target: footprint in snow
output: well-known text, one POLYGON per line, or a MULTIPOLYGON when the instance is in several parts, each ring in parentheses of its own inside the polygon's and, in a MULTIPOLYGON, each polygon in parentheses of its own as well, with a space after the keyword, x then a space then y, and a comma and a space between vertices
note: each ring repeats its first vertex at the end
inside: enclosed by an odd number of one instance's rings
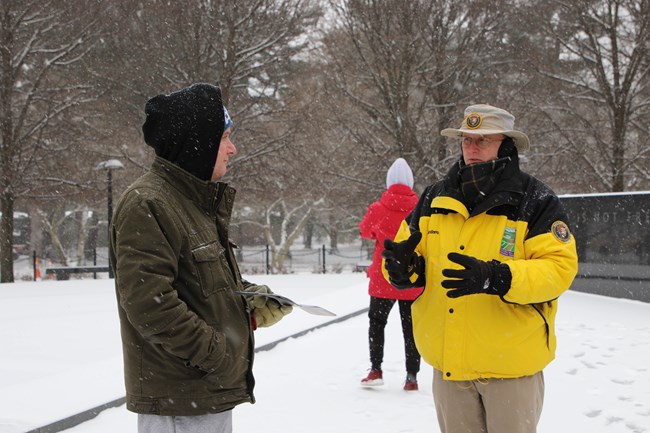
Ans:
POLYGON ((629 385, 634 383, 634 381, 629 379, 621 379, 615 378, 610 380, 612 381, 612 382, 623 385, 629 385))
POLYGON ((581 361, 583 365, 590 369, 596 369, 597 367, 593 364, 586 361, 581 361))
POLYGON ((590 418, 594 418, 599 416, 602 412, 602 410, 595 409, 585 413, 586 416, 590 418))

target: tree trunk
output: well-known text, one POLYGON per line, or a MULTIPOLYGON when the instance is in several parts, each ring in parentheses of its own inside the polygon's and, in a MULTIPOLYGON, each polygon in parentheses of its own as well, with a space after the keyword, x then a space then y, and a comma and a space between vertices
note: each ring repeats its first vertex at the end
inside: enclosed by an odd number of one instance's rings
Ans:
POLYGON ((330 213, 330 225, 329 229, 330 243, 330 254, 338 252, 338 228, 337 224, 336 219, 333 213, 330 213))
POLYGON ((62 209, 59 208, 54 211, 51 217, 51 222, 48 218, 48 215, 43 212, 39 214, 48 233, 58 261, 61 266, 68 266, 68 262, 64 247, 59 236, 58 231, 60 225, 63 220, 64 219, 57 216, 62 213, 62 209))
POLYGON ((311 219, 306 223, 305 228, 303 235, 303 240, 304 248, 307 249, 312 249, 313 240, 314 226, 313 222, 311 219))
POLYGON ((76 248, 77 262, 77 266, 82 266, 86 264, 85 255, 85 246, 88 235, 88 218, 86 218, 87 210, 85 209, 79 212, 79 231, 76 248))
POLYGON ((29 209, 30 229, 30 243, 29 243, 31 251, 34 251, 38 257, 44 257, 43 232, 42 223, 41 219, 37 217, 39 213, 36 206, 32 205, 29 209))
POLYGON ((625 181, 624 176, 626 171, 625 162, 625 148, 626 144, 625 139, 626 137, 625 116, 620 109, 617 113, 615 106, 613 108, 615 119, 613 126, 613 146, 612 177, 612 192, 620 192, 625 191, 625 181))
POLYGON ((0 283, 10 283, 14 282, 13 263, 13 217, 14 199, 10 192, 5 187, 4 192, 0 198, 0 212, 2 213, 0 221, 0 283))

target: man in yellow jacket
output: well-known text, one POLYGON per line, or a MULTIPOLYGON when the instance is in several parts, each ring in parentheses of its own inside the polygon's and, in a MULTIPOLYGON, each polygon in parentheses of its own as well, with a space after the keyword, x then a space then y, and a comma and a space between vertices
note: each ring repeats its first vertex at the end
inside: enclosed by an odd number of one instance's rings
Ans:
POLYGON ((528 136, 514 129, 514 116, 505 110, 485 104, 468 106, 460 129, 443 129, 441 135, 459 138, 462 155, 445 177, 425 190, 413 212, 404 220, 394 240, 385 240, 383 272, 386 278, 397 288, 426 287, 412 307, 413 327, 417 347, 424 360, 434 367, 433 394, 442 433, 534 433, 540 417, 544 393, 543 368, 555 357, 556 339, 554 328, 558 297, 569 288, 577 271, 577 252, 562 205, 552 190, 542 182, 519 170, 518 153, 529 148, 528 136))

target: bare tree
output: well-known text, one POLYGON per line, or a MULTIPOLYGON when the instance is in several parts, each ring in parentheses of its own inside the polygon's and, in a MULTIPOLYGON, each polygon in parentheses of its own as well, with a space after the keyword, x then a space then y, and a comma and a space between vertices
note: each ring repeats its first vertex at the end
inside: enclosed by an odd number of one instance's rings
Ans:
MULTIPOLYGON (((281 93, 290 85, 291 61, 304 50, 306 43, 304 35, 320 16, 320 9, 316 0, 249 0, 231 1, 193 0, 189 3, 149 0, 138 2, 123 0, 116 3, 111 16, 112 25, 110 34, 105 38, 103 55, 111 62, 101 62, 96 72, 111 90, 108 105, 112 104, 127 117, 126 122, 138 131, 142 120, 142 107, 147 99, 155 94, 171 92, 196 82, 206 82, 220 85, 224 101, 237 125, 235 136, 251 145, 241 147, 231 173, 231 180, 246 179, 246 170, 236 171, 237 167, 264 156, 286 144, 286 138, 291 131, 281 128, 286 116, 281 93)), ((125 159, 141 160, 143 155, 138 154, 129 146, 125 159)))
MULTIPOLYGON (((298 145, 297 135, 306 115, 303 102, 293 102, 295 82, 310 43, 309 34, 322 14, 319 2, 314 0, 253 0, 227 1, 193 0, 189 3, 148 0, 135 4, 128 0, 116 2, 110 18, 112 31, 104 38, 94 72, 102 80, 106 89, 105 103, 126 128, 104 137, 108 148, 121 151, 122 155, 113 155, 145 170, 152 153, 141 144, 140 127, 143 117, 141 108, 149 96, 176 90, 195 82, 206 82, 221 85, 224 102, 235 122, 233 138, 238 150, 225 179, 239 189, 238 207, 254 207, 261 213, 280 197, 292 206, 304 201, 301 183, 297 182, 296 172, 288 169, 287 160, 300 172, 307 172, 307 168, 296 163, 291 156, 298 145), (115 143, 117 134, 122 134, 119 141, 138 145, 115 143)), ((111 125, 100 125, 103 130, 112 131, 111 125)), ((142 170, 136 170, 129 177, 139 174, 142 170)))
POLYGON ((4 0, 0 5, 0 208, 2 215, 0 225, 0 282, 13 282, 12 231, 14 206, 18 197, 31 196, 51 197, 56 194, 64 195, 75 191, 87 183, 88 170, 76 164, 79 160, 69 158, 73 153, 80 157, 84 150, 79 144, 83 136, 84 120, 83 106, 96 98, 95 91, 87 83, 71 78, 79 76, 74 72, 85 55, 93 48, 99 30, 95 19, 104 2, 99 1, 90 6, 71 0, 51 1, 28 1, 4 0))
POLYGON ((333 220, 338 227, 328 227, 327 232, 354 231, 368 204, 377 199, 385 188, 385 173, 396 157, 404 157, 414 171, 416 191, 422 189, 446 173, 457 150, 456 145, 440 136, 439 130, 462 122, 462 110, 467 103, 483 102, 496 96, 499 69, 504 60, 501 48, 501 22, 506 19, 499 6, 508 2, 456 2, 448 0, 333 0, 329 2, 333 18, 323 30, 320 100, 323 131, 319 132, 327 159, 322 171, 327 176, 332 189, 346 192, 328 195, 326 206, 335 218, 320 218, 324 225, 333 220))
POLYGON ((587 175, 587 183, 598 190, 621 191, 647 186, 647 165, 642 162, 648 160, 650 131, 645 120, 650 114, 650 3, 646 0, 582 0, 573 2, 555 1, 551 3, 557 8, 552 23, 547 28, 557 46, 556 59, 540 68, 541 76, 560 85, 557 97, 542 106, 542 110, 561 134, 561 139, 574 156, 572 163, 582 168, 587 175))
POLYGON ((499 23, 504 19, 498 4, 474 1, 469 4, 447 0, 424 1, 378 0, 331 1, 336 13, 336 24, 323 43, 330 68, 328 87, 334 120, 345 130, 346 140, 354 144, 367 167, 357 163, 359 176, 368 179, 377 179, 376 166, 388 167, 396 157, 403 156, 412 165, 417 179, 422 179, 421 188, 445 172, 448 166, 449 145, 439 134, 440 130, 462 120, 460 112, 466 103, 494 96, 492 82, 496 81, 493 70, 503 61, 498 51, 501 34, 499 23))
POLYGON ((3 0, 0 4, 0 248, 1 281, 11 281, 11 217, 17 203, 35 213, 52 214, 64 196, 68 211, 79 208, 97 209, 104 199, 105 184, 94 168, 101 160, 119 158, 128 166, 115 181, 116 193, 148 168, 153 152, 141 143, 142 108, 149 97, 202 81, 220 85, 236 125, 233 139, 239 150, 225 179, 240 190, 235 211, 247 207, 273 235, 277 268, 303 225, 330 236, 330 247, 336 250, 337 234, 352 233, 368 204, 377 199, 385 187, 385 172, 396 157, 405 157, 414 170, 417 191, 444 174, 458 151, 456 144, 438 136, 441 129, 461 122, 462 108, 471 103, 489 102, 511 110, 517 117, 517 127, 529 133, 534 145, 521 162, 562 190, 620 190, 650 186, 649 130, 645 119, 650 116, 649 0, 514 1, 505 0, 457 2, 450 0, 192 0, 186 3, 167 0, 124 0, 84 2, 73 0, 3 0), (283 215, 263 222, 262 214, 283 215))
POLYGON ((318 204, 310 200, 299 204, 291 209, 285 199, 279 198, 264 210, 263 217, 260 222, 252 220, 242 221, 260 227, 263 231, 266 244, 270 247, 271 259, 270 265, 274 273, 278 272, 282 273, 286 271, 285 266, 285 262, 296 239, 300 236, 318 204), (277 223, 274 219, 279 220, 279 241, 276 241, 274 234, 277 223))

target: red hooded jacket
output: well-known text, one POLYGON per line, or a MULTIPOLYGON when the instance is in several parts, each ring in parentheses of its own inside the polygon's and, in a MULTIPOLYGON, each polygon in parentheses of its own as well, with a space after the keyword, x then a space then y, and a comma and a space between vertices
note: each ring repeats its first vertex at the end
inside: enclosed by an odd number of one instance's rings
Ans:
POLYGON ((382 195, 380 200, 371 204, 359 226, 361 237, 376 241, 372 263, 368 268, 367 275, 370 280, 369 287, 369 295, 376 297, 400 300, 413 300, 422 292, 422 288, 399 290, 393 287, 383 276, 381 268, 384 239, 388 238, 392 240, 396 234, 402 221, 410 213, 417 203, 418 197, 409 186, 401 184, 393 184, 382 195))

